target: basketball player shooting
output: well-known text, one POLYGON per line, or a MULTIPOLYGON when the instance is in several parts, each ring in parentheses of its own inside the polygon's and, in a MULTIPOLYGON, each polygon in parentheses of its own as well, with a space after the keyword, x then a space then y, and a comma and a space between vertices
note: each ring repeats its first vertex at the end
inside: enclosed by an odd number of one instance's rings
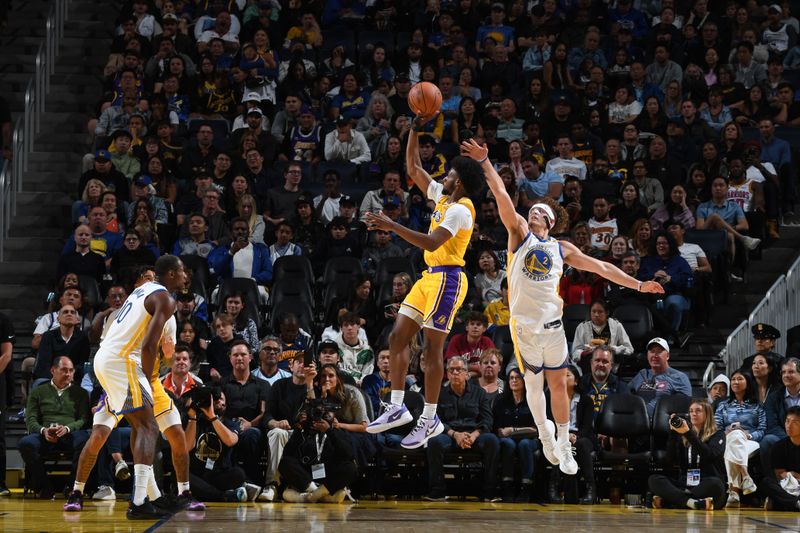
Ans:
POLYGON ((390 374, 391 388, 391 403, 378 418, 367 427, 368 433, 379 433, 411 422, 414 417, 403 403, 405 379, 409 362, 409 342, 424 327, 424 346, 426 366, 425 393, 425 406, 416 426, 400 443, 404 448, 411 449, 426 446, 427 440, 440 434, 444 427, 435 413, 444 372, 443 365, 444 344, 455 317, 466 296, 467 280, 463 270, 465 253, 473 232, 475 211, 469 196, 479 193, 483 186, 484 177, 479 165, 471 159, 458 156, 453 159, 450 171, 439 184, 423 169, 419 155, 418 131, 427 121, 436 117, 437 112, 428 118, 416 118, 408 139, 406 161, 409 175, 426 197, 436 203, 428 234, 419 233, 395 222, 382 213, 366 213, 365 218, 370 230, 383 230, 393 232, 411 244, 424 250, 424 258, 428 267, 401 304, 397 319, 389 338, 391 362, 390 374))
POLYGON ((562 319, 563 303, 558 292, 559 281, 565 264, 581 270, 592 272, 619 285, 645 293, 664 293, 662 286, 654 281, 640 282, 609 263, 599 261, 584 254, 570 242, 555 240, 549 233, 555 229, 560 233, 566 228, 567 217, 556 217, 557 204, 548 199, 542 199, 530 208, 527 220, 518 214, 499 175, 488 158, 488 149, 471 139, 461 144, 461 153, 478 162, 487 178, 488 185, 495 197, 501 218, 509 234, 507 270, 510 314, 510 329, 518 364, 524 375, 528 403, 538 430, 544 453, 550 463, 558 466, 565 475, 576 475, 578 467, 572 455, 569 437, 570 405, 566 385, 566 369, 569 363, 567 345, 562 319), (556 424, 546 419, 546 399, 542 390, 546 378, 551 395, 551 408, 556 424))

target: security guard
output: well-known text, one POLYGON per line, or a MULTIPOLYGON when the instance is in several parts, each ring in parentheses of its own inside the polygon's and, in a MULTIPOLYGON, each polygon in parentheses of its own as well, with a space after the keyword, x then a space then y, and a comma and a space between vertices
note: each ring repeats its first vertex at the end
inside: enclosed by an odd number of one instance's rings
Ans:
POLYGON ((763 323, 759 323, 754 325, 751 329, 754 339, 755 353, 744 360, 741 368, 750 371, 753 360, 756 355, 764 355, 773 365, 777 366, 784 357, 784 356, 774 351, 776 340, 782 336, 778 329, 771 325, 763 323))

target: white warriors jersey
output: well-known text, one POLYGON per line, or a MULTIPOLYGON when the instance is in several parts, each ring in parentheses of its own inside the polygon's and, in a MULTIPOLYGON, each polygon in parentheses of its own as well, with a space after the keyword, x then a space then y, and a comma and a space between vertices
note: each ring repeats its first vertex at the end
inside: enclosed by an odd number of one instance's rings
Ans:
POLYGON ((509 307, 512 318, 523 324, 533 333, 542 333, 559 329, 561 324, 563 302, 559 294, 559 284, 564 264, 560 243, 552 237, 542 241, 530 231, 517 250, 509 253, 507 273, 509 296, 509 307))
POLYGON ((123 357, 131 357, 139 361, 141 353, 142 341, 152 317, 145 308, 145 301, 148 296, 153 293, 167 290, 163 285, 153 282, 147 282, 133 291, 119 310, 101 342, 100 351, 123 357))

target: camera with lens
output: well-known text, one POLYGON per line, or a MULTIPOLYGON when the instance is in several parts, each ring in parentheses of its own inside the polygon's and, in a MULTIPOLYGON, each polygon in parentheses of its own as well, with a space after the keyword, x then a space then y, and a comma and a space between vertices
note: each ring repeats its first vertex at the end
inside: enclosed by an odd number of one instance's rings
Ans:
POLYGON ((677 428, 681 427, 682 421, 686 421, 687 425, 691 425, 690 422, 689 415, 686 413, 673 413, 670 417, 669 422, 672 427, 677 428))
POLYGON ((213 399, 213 392, 211 387, 203 386, 192 389, 189 393, 191 400, 191 406, 196 410, 206 409, 210 407, 213 399))
POLYGON ((315 398, 313 399, 307 399, 300 413, 300 414, 305 413, 306 416, 305 425, 308 429, 316 422, 322 420, 330 421, 330 415, 341 409, 340 405, 334 402, 330 402, 323 398, 315 398))

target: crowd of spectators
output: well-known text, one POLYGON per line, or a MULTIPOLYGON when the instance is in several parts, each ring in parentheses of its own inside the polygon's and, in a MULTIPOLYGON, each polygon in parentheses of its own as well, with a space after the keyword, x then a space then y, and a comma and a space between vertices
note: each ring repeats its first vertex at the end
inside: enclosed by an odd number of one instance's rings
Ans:
MULTIPOLYGON (((571 340, 573 413, 571 424, 582 480, 550 478, 548 497, 591 503, 597 498, 590 450, 629 445, 595 432, 593 422, 609 394, 629 392, 643 396, 651 417, 661 396, 692 393, 687 375, 669 367, 669 351, 687 340, 686 329, 708 321, 710 288, 743 279, 749 252, 779 237, 780 226, 800 223, 794 212, 796 172, 789 143, 780 138, 800 124, 800 107, 793 87, 800 64, 797 25, 787 3, 764 5, 714 1, 496 2, 482 0, 407 2, 233 0, 205 2, 135 0, 124 3, 114 31, 96 116, 88 125, 94 144, 78 183, 68 239, 60 255, 56 295, 34 329, 33 354, 22 366, 36 390, 65 387, 64 355, 94 404, 91 357, 108 319, 161 253, 181 255, 193 279, 178 297, 178 351, 164 371, 166 388, 184 400, 202 383, 214 386, 211 406, 190 409, 199 426, 191 436, 193 486, 205 499, 277 498, 280 486, 287 501, 341 501, 366 467, 382 461, 380 449, 399 445, 391 435, 375 439, 364 431, 388 391, 388 331, 423 262, 421 252, 389 232, 367 231, 362 214, 379 211, 413 229, 426 232, 433 208, 406 178, 405 143, 414 117, 406 98, 413 83, 435 82, 443 93, 442 112, 427 123, 419 144, 422 166, 435 179, 445 175, 461 141, 472 137, 484 143, 521 214, 542 196, 560 202, 571 223, 565 239, 639 278, 661 282, 667 294, 655 300, 570 268, 560 287, 565 305, 589 308, 571 340), (626 303, 652 316, 653 326, 644 339, 631 339, 613 312, 626 303), (308 294, 287 289, 294 277, 272 283, 284 257, 308 259, 308 294), (710 234, 724 241, 725 253, 712 266, 697 237, 710 234), (356 267, 330 278, 341 258, 357 258, 356 267), (635 375, 627 384, 614 373, 625 360, 635 375), (288 313, 281 300, 296 300, 288 313)), ((428 447, 429 499, 447 497, 442 466, 446 451, 474 450, 484 462, 480 493, 486 499, 532 499, 536 438, 518 369, 497 338, 509 322, 505 230, 490 192, 472 200, 480 209, 466 262, 471 291, 444 353, 448 371, 439 414, 448 432, 428 447)), ((783 414, 744 421, 740 411, 769 404, 781 359, 769 356, 774 382, 767 383, 755 364, 730 377, 730 412, 721 408, 687 425, 705 443, 716 428, 744 427, 722 446, 731 495, 750 494, 754 481, 746 462, 755 442, 784 437, 783 414)), ((425 378, 420 340, 413 340, 407 386, 419 391, 425 378)), ((31 405, 41 399, 25 383, 27 429, 40 434, 31 405)), ((64 437, 43 427, 47 444, 64 437)))

